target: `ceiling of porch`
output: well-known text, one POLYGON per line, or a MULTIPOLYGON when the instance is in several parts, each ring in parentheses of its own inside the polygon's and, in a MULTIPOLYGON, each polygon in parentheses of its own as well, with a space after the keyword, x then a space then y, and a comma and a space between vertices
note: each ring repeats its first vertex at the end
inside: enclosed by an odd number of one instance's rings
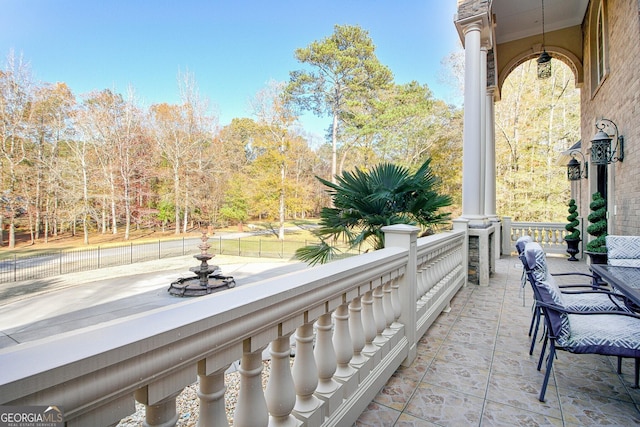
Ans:
MULTIPOLYGON (((496 43, 500 44, 541 34, 542 30, 542 0, 493 0, 491 4, 492 12, 495 17, 496 26, 495 31, 496 43)), ((590 0, 545 0, 544 5, 545 19, 545 33, 581 24, 590 0)))

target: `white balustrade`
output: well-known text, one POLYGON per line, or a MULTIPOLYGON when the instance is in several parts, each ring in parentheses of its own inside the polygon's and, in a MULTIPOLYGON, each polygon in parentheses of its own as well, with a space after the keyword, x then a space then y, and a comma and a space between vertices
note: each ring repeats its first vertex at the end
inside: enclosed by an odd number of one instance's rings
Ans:
MULTIPOLYGON (((515 251, 515 243, 520 236, 528 235, 536 242, 548 253, 566 253, 566 245, 564 241, 564 237, 567 233, 564 223, 546 223, 524 222, 511 222, 510 218, 505 218, 504 222, 502 250, 508 254, 515 251)), ((582 229, 582 218, 579 218, 580 224, 578 228, 582 229)))
POLYGON ((64 407, 67 425, 115 425, 120 419, 133 412, 135 399, 146 407, 145 426, 173 426, 177 421, 176 396, 199 377, 199 426, 228 426, 225 404, 225 370, 239 360, 240 387, 233 417, 233 426, 313 427, 327 425, 352 425, 358 416, 400 365, 413 361, 418 340, 466 281, 466 266, 461 265, 466 253, 464 230, 451 231, 417 239, 417 227, 393 226, 384 229, 390 247, 288 275, 285 280, 275 278, 132 316, 46 340, 0 350, 0 405, 57 404, 64 407), (269 354, 271 366, 266 388, 262 388, 263 357, 269 354), (290 366, 291 339, 295 340, 295 359, 290 366), (269 352, 262 352, 270 344, 269 352))

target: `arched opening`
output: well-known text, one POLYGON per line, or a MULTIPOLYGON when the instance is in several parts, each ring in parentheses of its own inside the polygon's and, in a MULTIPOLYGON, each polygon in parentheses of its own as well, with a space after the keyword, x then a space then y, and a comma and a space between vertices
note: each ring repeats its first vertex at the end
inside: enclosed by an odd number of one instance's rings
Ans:
POLYGON ((561 154, 580 140, 580 92, 575 86, 575 69, 554 56, 551 78, 543 80, 537 79, 536 64, 537 55, 533 53, 517 60, 508 77, 502 81, 501 100, 495 104, 496 178, 497 212, 513 217, 514 221, 565 222, 567 201, 572 197, 566 175, 566 164, 558 161, 561 154))

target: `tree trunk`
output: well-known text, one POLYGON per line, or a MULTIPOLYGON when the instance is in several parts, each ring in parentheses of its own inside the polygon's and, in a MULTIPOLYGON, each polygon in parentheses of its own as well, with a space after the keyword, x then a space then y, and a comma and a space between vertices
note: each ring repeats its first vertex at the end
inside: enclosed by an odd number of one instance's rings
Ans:
POLYGON ((14 249, 16 244, 15 235, 15 221, 12 217, 10 221, 9 232, 9 247, 10 249, 14 249))
POLYGON ((285 236, 285 229, 284 225, 285 221, 285 166, 283 161, 281 164, 281 185, 279 205, 279 217, 280 223, 279 230, 279 234, 278 236, 279 240, 283 241, 285 236))
POLYGON ((331 177, 330 181, 334 184, 336 183, 337 165, 337 142, 338 120, 338 113, 334 111, 333 115, 332 130, 332 152, 331 173, 331 177))
POLYGON ((116 195, 115 197, 116 192, 115 188, 114 179, 113 175, 111 174, 110 184, 111 188, 111 206, 112 228, 112 234, 117 234, 117 226, 116 205, 116 195))

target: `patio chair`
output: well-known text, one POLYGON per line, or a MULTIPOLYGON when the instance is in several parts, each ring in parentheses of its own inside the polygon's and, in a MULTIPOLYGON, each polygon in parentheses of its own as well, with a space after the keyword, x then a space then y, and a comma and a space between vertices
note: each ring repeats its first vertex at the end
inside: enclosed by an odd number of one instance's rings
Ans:
MULTIPOLYGON (((538 370, 542 368, 546 346, 549 345, 549 352, 544 380, 539 397, 539 401, 544 401, 547 385, 557 350, 563 350, 578 354, 598 354, 616 356, 620 359, 625 356, 635 358, 634 385, 637 389, 640 370, 640 316, 627 310, 598 310, 582 311, 571 308, 567 301, 572 294, 562 292, 551 276, 543 273, 546 257, 541 247, 536 243, 528 243, 525 249, 525 256, 531 270, 529 277, 533 287, 537 306, 542 310, 546 328, 544 343, 538 364, 538 370)), ((612 303, 616 297, 612 292, 605 292, 612 303)))
MULTIPOLYGON (((534 293, 533 313, 528 335, 532 337, 529 352, 530 356, 534 350, 540 323, 540 318, 543 312, 536 304, 535 294, 536 290, 533 286, 534 279, 528 276, 535 274, 541 280, 549 280, 555 283, 554 277, 561 276, 582 276, 594 279, 593 275, 578 272, 549 274, 546 256, 539 244, 532 242, 528 236, 523 236, 515 243, 524 268, 523 272, 528 278, 534 293), (525 252, 526 247, 535 248, 541 252, 543 256, 536 257, 530 264, 525 252)), ((577 311, 628 311, 626 298, 622 295, 611 292, 603 288, 594 288, 592 282, 588 284, 563 285, 558 286, 565 295, 566 303, 569 309, 577 311)))

